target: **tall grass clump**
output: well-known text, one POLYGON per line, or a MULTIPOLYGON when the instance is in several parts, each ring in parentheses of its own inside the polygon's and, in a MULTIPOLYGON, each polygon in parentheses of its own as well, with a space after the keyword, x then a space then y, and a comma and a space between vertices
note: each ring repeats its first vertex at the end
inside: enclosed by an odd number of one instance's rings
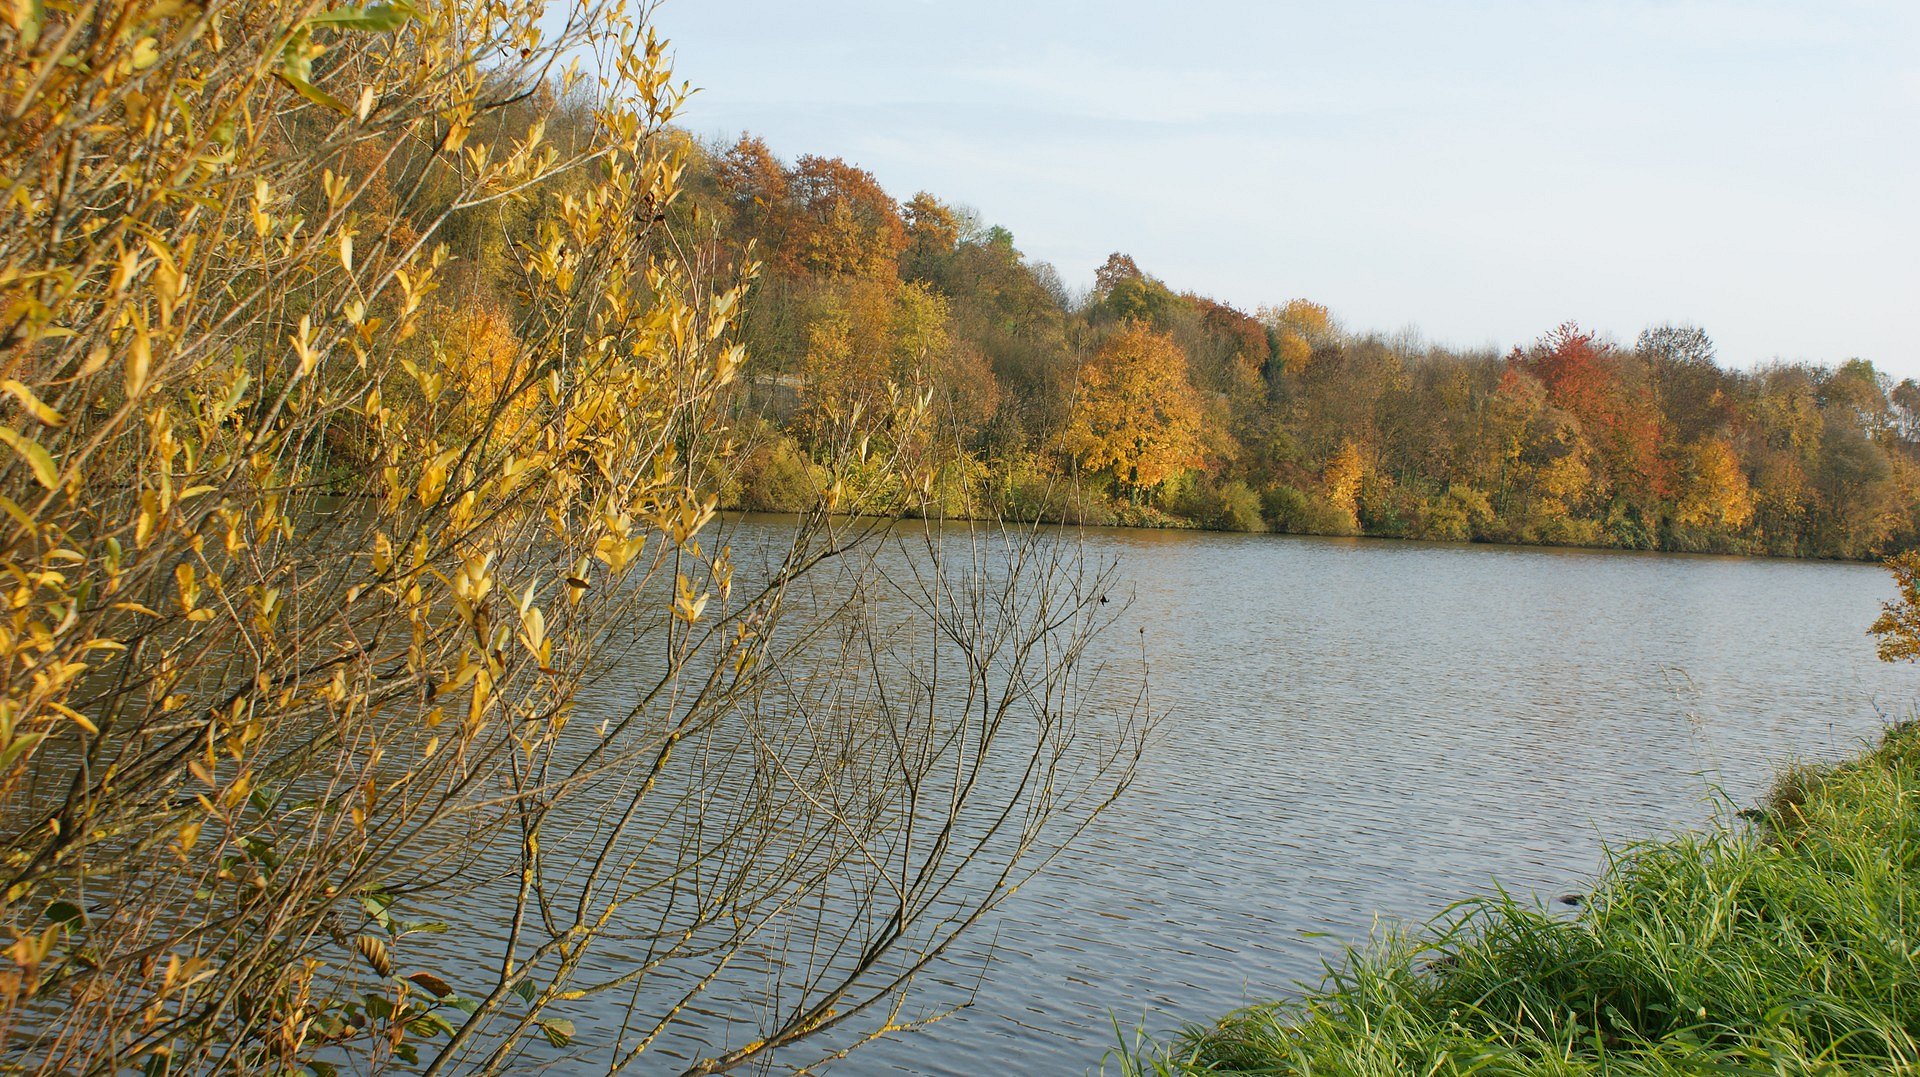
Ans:
POLYGON ((1598 886, 1568 917, 1497 895, 1470 899, 1443 915, 1429 938, 1394 935, 1351 955, 1304 998, 1249 1008, 1160 1042, 1136 1046, 1121 1063, 1122 1074, 1691 1074, 1912 1073, 1920 1070, 1920 921, 1910 903, 1920 843, 1920 729, 1896 727, 1868 755, 1834 769, 1794 769, 1779 782, 1763 810, 1741 813, 1748 823, 1626 848, 1612 857, 1598 886))

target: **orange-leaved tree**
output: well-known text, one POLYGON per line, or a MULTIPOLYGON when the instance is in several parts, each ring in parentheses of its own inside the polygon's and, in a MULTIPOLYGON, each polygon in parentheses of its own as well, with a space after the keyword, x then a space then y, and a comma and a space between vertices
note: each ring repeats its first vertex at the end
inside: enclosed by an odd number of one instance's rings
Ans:
POLYGON ((1668 495, 1672 480, 1667 463, 1661 456, 1662 421, 1645 370, 1635 366, 1633 357, 1570 321, 1542 337, 1531 349, 1515 352, 1511 361, 1542 381, 1554 404, 1574 416, 1594 445, 1617 495, 1648 501, 1668 495))
POLYGON ((1878 638, 1877 648, 1880 659, 1890 662, 1904 661, 1911 662, 1920 661, 1920 552, 1906 551, 1888 560, 1887 565, 1899 591, 1899 599, 1885 604, 1881 615, 1870 628, 1870 633, 1878 638))
POLYGON ((871 174, 840 159, 807 155, 798 159, 788 175, 788 189, 800 224, 787 249, 778 253, 788 264, 826 275, 883 276, 895 273, 900 256, 908 244, 907 230, 898 206, 871 174))

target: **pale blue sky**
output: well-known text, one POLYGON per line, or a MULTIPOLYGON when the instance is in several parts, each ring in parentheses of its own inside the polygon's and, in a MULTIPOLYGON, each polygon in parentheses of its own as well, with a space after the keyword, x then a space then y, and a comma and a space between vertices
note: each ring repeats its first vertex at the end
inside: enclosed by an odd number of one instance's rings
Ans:
POLYGON ((677 53, 677 75, 702 87, 684 120, 702 135, 762 134, 781 156, 838 155, 869 169, 899 198, 925 188, 1012 230, 1020 247, 1081 286, 1110 251, 1123 250, 1167 282, 1249 308, 1302 295, 1327 304, 1349 329, 1418 330, 1447 344, 1513 346, 1570 317, 1629 341, 1646 324, 1682 320, 1706 327, 1735 366, 1778 357, 1830 362, 1861 355, 1902 376, 1920 376, 1920 0, 1539 0, 1304 3, 1252 0, 1057 2, 1053 0, 670 0, 656 18, 677 53))

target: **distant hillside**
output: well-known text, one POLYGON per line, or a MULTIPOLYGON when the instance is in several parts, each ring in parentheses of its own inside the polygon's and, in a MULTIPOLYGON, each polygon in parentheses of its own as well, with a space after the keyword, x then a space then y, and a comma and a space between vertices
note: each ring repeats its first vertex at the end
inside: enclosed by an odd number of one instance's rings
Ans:
POLYGON ((1859 558, 1914 546, 1920 520, 1920 384, 1890 381, 1862 359, 1831 368, 1792 364, 1736 372, 1720 366, 1710 337, 1694 327, 1650 327, 1628 346, 1568 323, 1508 355, 1460 352, 1343 329, 1324 307, 1299 298, 1249 313, 1167 285, 1116 253, 1086 298, 1071 296, 1051 267, 1024 259, 1011 235, 923 192, 900 203, 868 173, 841 160, 804 155, 787 164, 756 138, 726 148, 689 146, 691 215, 712 223, 736 266, 749 248, 762 268, 745 317, 756 413, 766 421, 731 491, 743 505, 792 508, 811 497, 809 462, 842 434, 855 411, 869 419, 888 404, 888 386, 931 393, 942 422, 930 447, 937 511, 1297 532, 1859 558))

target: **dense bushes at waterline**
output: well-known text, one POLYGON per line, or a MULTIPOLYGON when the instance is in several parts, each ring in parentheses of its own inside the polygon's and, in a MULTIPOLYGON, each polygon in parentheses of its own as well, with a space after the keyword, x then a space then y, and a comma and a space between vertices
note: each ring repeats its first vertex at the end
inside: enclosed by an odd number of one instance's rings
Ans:
POLYGON ((1764 806, 1709 832, 1625 848, 1614 857, 1596 888, 1570 916, 1533 908, 1503 896, 1476 898, 1455 907, 1431 937, 1392 937, 1349 957, 1305 998, 1245 1010, 1136 1053, 1119 1066, 1128 1075, 1257 1074, 1786 1074, 1913 1072, 1920 1063, 1920 924, 1913 905, 1920 874, 1920 726, 1895 728, 1864 758, 1830 769, 1794 769, 1781 779, 1764 806))

